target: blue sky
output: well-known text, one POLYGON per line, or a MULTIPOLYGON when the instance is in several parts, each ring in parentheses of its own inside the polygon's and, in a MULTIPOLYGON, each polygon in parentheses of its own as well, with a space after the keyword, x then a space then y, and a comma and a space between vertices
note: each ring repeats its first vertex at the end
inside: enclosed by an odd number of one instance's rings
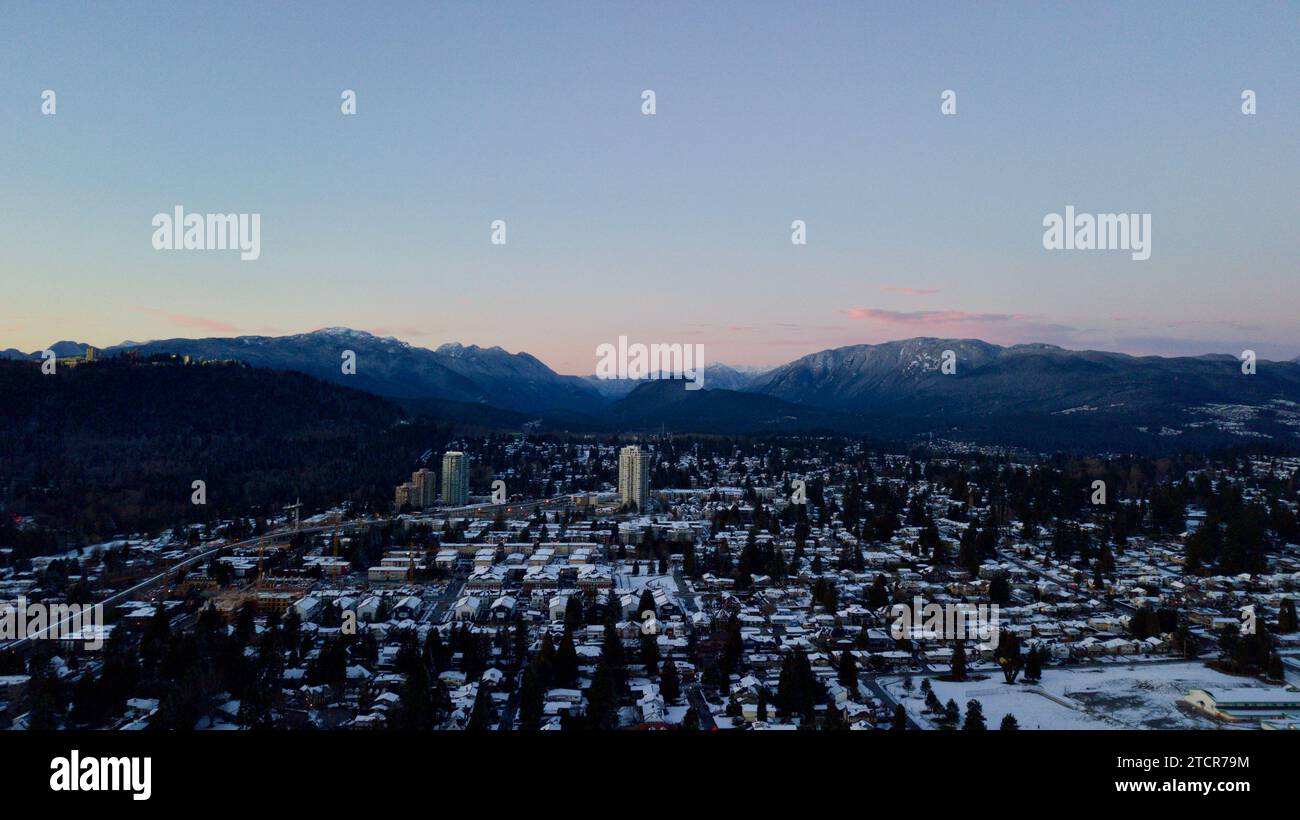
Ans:
POLYGON ((1293 3, 653 3, 210 4, 4 4, 0 32, 0 346, 32 350, 66 337, 106 346, 126 339, 297 332, 344 324, 430 346, 453 340, 530 351, 561 372, 592 373, 597 344, 616 340, 705 343, 708 360, 767 365, 838 345, 928 334, 1166 354, 1256 351, 1268 359, 1299 355, 1297 271, 1300 266, 1300 6, 1293 3), (261 213, 262 258, 242 263, 236 253, 154 251, 150 219, 178 204, 190 211, 261 213), (1087 212, 1151 212, 1152 259, 1134 263, 1126 252, 1045 252, 1041 219, 1070 205, 1087 212), (1242 116, 1239 95, 1247 87, 1258 94, 1258 114, 1242 116), (357 91, 357 116, 340 115, 341 90, 357 91), (942 90, 957 91, 957 116, 939 114, 942 90), (491 220, 507 221, 507 245, 489 243, 491 220), (808 245, 791 245, 790 222, 807 222, 808 245), (42 117, 40 93, 56 90, 58 114, 42 117), (641 115, 641 90, 657 92, 657 114, 641 115))

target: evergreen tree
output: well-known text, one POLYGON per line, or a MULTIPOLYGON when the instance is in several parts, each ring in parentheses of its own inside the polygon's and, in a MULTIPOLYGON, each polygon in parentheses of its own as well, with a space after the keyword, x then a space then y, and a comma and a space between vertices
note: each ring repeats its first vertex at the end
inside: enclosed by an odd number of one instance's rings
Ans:
POLYGON ((656 635, 642 633, 640 637, 640 647, 642 663, 645 665, 647 674, 651 677, 657 676, 660 659, 659 647, 656 635))
MULTIPOLYGON (((43 658, 33 658, 29 666, 30 676, 27 685, 27 694, 29 701, 28 729, 38 731, 58 729, 62 709, 58 678, 49 668, 48 662, 43 658)), ((192 723, 187 728, 194 727, 192 723)))
POLYGON ((896 704, 894 711, 892 723, 890 728, 894 731, 902 731, 907 729, 906 722, 907 720, 906 711, 902 704, 896 704))
POLYGON ((435 721, 435 707, 430 691, 429 680, 423 664, 415 664, 403 684, 398 705, 393 714, 391 726, 395 729, 425 731, 433 728, 435 721))
POLYGON ((877 574, 872 587, 868 594, 868 607, 875 610, 883 609, 889 605, 890 599, 885 576, 882 574, 877 574))
POLYGON ((982 712, 982 706, 976 699, 968 700, 965 721, 962 727, 963 731, 982 731, 986 729, 985 722, 982 712))
POLYGON ((552 667, 552 673, 558 687, 571 688, 578 682, 578 661, 571 628, 566 626, 564 634, 559 647, 556 651, 552 667))
POLYGON ((1228 625, 1221 630, 1218 643, 1220 652, 1221 659, 1230 660, 1238 656, 1241 641, 1239 629, 1233 625, 1228 625))
POLYGON ((841 651, 838 673, 838 682, 850 692, 850 696, 856 698, 858 691, 858 666, 855 658, 849 650, 841 651))
POLYGON ((1278 653, 1274 652, 1269 655, 1265 669, 1267 677, 1279 681, 1284 680, 1285 674, 1285 670, 1281 656, 1278 653))
POLYGON ((1013 714, 1007 713, 1002 720, 999 728, 1003 731, 1018 730, 1019 728, 1018 722, 1013 714))
POLYGON ((687 710, 683 718, 682 729, 690 731, 694 731, 700 729, 700 723, 698 714, 692 705, 687 710))
POLYGON ((843 730, 848 728, 841 710, 832 700, 827 702, 821 728, 825 731, 834 731, 843 730))
POLYGON ((938 715, 942 712, 944 707, 939 701, 937 696, 933 690, 927 690, 925 697, 925 711, 932 715, 938 715))
MULTIPOLYGON (((529 631, 521 613, 516 612, 512 632, 513 645, 512 650, 515 658, 519 663, 523 663, 527 657, 529 645, 529 631)), ((431 633, 436 633, 436 630, 431 630, 431 633)))
POLYGON ((572 595, 567 598, 564 615, 564 622, 567 627, 571 628, 576 627, 584 623, 584 612, 581 598, 577 595, 572 595))
POLYGON ((1287 634, 1296 632, 1298 627, 1297 622, 1297 614, 1294 601, 1289 598, 1284 598, 1280 604, 1276 631, 1280 633, 1287 634))
POLYGON ((989 586, 989 592, 990 602, 1002 606, 1006 606, 1010 603, 1011 597, 1010 586, 1006 575, 998 575, 991 580, 989 586))
POLYGON ((646 587, 642 592, 636 613, 637 620, 642 620, 645 612, 649 611, 657 616, 658 615, 656 606, 654 596, 650 588, 646 587))
POLYGON ((963 639, 956 639, 953 651, 950 676, 952 681, 965 681, 967 678, 967 659, 963 639))
POLYGON ((610 659, 602 655, 593 674, 591 685, 587 691, 587 704, 586 727, 593 730, 609 730, 616 729, 618 725, 618 699, 619 677, 610 659))
POLYGON ((551 687, 555 680, 554 662, 557 652, 552 635, 549 630, 545 630, 539 648, 531 664, 534 668, 537 674, 539 684, 543 691, 551 687))
POLYGON ((680 697, 680 678, 675 664, 670 653, 663 661, 660 676, 660 691, 666 703, 676 703, 680 697))
POLYGON ((722 667, 722 672, 724 679, 736 672, 742 663, 744 650, 739 617, 732 616, 727 619, 726 628, 726 635, 721 659, 722 667))
POLYGON ((478 687, 466 729, 468 731, 484 731, 489 729, 492 716, 491 700, 488 691, 488 687, 481 682, 478 687))
POLYGON ((612 619, 605 624, 602 646, 602 659, 607 660, 609 665, 609 670, 613 675, 613 680, 616 692, 621 692, 625 678, 625 650, 612 619))
POLYGON ((242 606, 239 611, 234 635, 240 646, 247 646, 253 638, 255 631, 255 608, 251 601, 242 606))
POLYGON ((1185 658, 1194 658, 1198 655, 1197 641, 1191 632, 1189 623, 1184 617, 1179 623, 1172 640, 1173 648, 1185 658))
POLYGON ((148 677, 156 673, 169 644, 171 636, 170 627, 170 619, 163 604, 159 603, 155 608, 153 615, 144 630, 140 645, 140 652, 143 673, 148 677))
POLYGON ((520 728, 524 730, 535 730, 540 728, 544 710, 544 691, 539 674, 533 665, 529 664, 524 670, 521 682, 519 696, 519 714, 520 728))
POLYGON ((1003 630, 1000 635, 997 648, 995 652, 995 659, 1003 671, 1005 682, 1012 685, 1024 666, 1024 662, 1021 652, 1019 638, 1010 632, 1003 630))
POLYGON ((1024 677, 1028 681, 1037 681, 1041 679, 1045 651, 1035 645, 1027 654, 1025 661, 1024 677))

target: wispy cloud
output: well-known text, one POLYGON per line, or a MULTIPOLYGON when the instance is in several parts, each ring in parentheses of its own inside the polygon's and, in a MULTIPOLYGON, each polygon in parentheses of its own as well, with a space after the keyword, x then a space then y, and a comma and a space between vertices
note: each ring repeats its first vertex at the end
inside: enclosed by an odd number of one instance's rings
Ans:
POLYGON ((955 309, 902 311, 862 307, 851 307, 836 312, 870 327, 855 342, 877 342, 917 335, 956 336, 981 339, 1000 344, 1043 342, 1068 346, 1077 339, 1080 329, 1074 326, 1046 320, 1040 316, 1024 313, 975 312, 955 309))
POLYGON ((220 333, 236 333, 241 332, 241 328, 225 321, 186 314, 169 312, 153 308, 137 306, 135 310, 158 318, 178 327, 191 328, 220 333))
POLYGON ((878 323, 925 326, 967 323, 992 323, 1026 321, 1033 317, 1022 314, 980 313, 957 310, 939 310, 899 311, 874 308, 854 307, 840 310, 841 313, 853 319, 866 320, 878 323))

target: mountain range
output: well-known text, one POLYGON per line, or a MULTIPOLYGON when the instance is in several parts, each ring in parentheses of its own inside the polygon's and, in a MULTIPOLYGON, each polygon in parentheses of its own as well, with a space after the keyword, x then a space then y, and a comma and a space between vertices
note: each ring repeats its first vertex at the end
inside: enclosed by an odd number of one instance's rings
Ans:
MULTIPOLYGON (((103 356, 170 353, 205 360, 239 360, 255 367, 299 372, 396 400, 409 411, 472 417, 476 405, 508 427, 525 419, 544 428, 627 431, 660 429, 712 433, 827 431, 873 434, 908 439, 937 437, 1021 446, 1151 449, 1266 440, 1300 445, 1300 362, 1258 362, 1255 374, 1243 374, 1240 360, 1228 355, 1165 358, 1095 351, 1076 351, 1046 344, 1001 346, 974 339, 920 338, 826 349, 765 372, 745 371, 716 363, 704 367, 704 390, 688 390, 677 380, 615 380, 559 375, 530 354, 453 343, 430 349, 348 328, 328 328, 305 334, 128 342, 100 351, 103 356), (356 374, 343 373, 342 355, 355 352, 356 374)), ((64 341, 50 347, 60 356, 77 355, 86 345, 64 341)), ((0 353, 0 358, 40 358, 11 349, 0 353)))

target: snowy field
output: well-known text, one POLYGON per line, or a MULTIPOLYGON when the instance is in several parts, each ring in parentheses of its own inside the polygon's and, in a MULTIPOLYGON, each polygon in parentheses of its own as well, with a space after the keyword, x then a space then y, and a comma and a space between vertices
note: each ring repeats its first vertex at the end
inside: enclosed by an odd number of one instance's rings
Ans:
MULTIPOLYGON (((1182 710, 1175 702, 1193 688, 1216 689, 1243 687, 1275 689, 1250 678, 1233 677, 1211 670, 1198 661, 1166 663, 1127 663, 1103 667, 1047 668, 1037 686, 1042 692, 1031 691, 1022 681, 1008 687, 999 673, 983 672, 985 680, 952 683, 930 678, 931 686, 942 704, 955 699, 964 716, 968 699, 981 702, 987 727, 996 730, 1005 714, 1015 715, 1021 729, 1203 729, 1226 728, 1220 722, 1182 710)), ((914 688, 910 694, 905 691, 901 676, 881 680, 891 696, 904 704, 909 714, 924 726, 935 726, 925 713, 920 675, 913 677, 914 688)))

